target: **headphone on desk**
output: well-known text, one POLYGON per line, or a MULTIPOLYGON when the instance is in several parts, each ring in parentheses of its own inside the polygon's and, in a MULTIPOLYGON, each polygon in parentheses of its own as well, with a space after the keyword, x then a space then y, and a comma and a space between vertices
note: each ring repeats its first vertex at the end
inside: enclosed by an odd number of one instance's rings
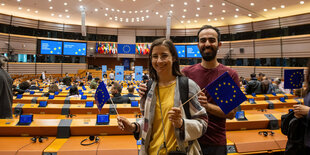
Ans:
POLYGON ((83 146, 86 146, 91 145, 95 143, 98 143, 100 139, 98 136, 89 136, 89 138, 87 138, 83 140, 82 140, 80 144, 83 146), (83 143, 87 140, 89 139, 90 141, 94 141, 95 142, 87 143, 83 143))
POLYGON ((259 131, 258 134, 263 135, 265 136, 263 137, 267 137, 269 135, 273 136, 275 133, 272 131, 259 131))
POLYGON ((47 141, 48 137, 39 136, 35 136, 31 138, 31 141, 35 143, 37 142, 37 139, 41 144, 43 141, 43 139, 46 139, 47 141))

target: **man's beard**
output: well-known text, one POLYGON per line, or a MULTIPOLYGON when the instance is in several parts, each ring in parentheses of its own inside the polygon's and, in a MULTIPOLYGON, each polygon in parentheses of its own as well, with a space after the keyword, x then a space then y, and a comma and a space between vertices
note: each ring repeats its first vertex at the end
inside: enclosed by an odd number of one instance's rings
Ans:
POLYGON ((200 51, 200 53, 202 57, 205 61, 209 61, 214 60, 217 54, 218 48, 219 47, 207 46, 209 47, 204 46, 200 51), (212 51, 208 53, 203 52, 207 49, 209 49, 212 51))

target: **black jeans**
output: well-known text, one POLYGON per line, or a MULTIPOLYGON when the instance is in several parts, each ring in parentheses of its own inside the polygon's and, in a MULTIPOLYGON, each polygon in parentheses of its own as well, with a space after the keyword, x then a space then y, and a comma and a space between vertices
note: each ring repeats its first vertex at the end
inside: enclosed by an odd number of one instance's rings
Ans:
POLYGON ((200 146, 203 153, 203 155, 227 155, 227 147, 226 145, 220 146, 222 145, 218 146, 216 146, 201 144, 200 142, 200 146))

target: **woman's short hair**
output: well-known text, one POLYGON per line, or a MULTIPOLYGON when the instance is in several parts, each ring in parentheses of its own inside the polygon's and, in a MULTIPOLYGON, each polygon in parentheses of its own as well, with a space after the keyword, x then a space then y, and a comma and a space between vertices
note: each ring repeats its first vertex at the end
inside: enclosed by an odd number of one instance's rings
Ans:
POLYGON ((164 46, 168 48, 169 50, 169 51, 174 59, 174 61, 172 65, 172 74, 175 76, 182 76, 182 74, 179 67, 179 60, 178 56, 177 51, 172 41, 168 39, 164 38, 160 38, 153 41, 153 42, 150 49, 149 60, 149 74, 152 79, 156 81, 158 81, 158 78, 156 70, 153 68, 152 63, 152 54, 154 47, 159 46, 164 46))
POLYGON ((75 85, 71 87, 69 91, 69 96, 75 95, 79 95, 79 92, 77 86, 75 86, 75 85))
POLYGON ((59 92, 59 89, 57 85, 55 84, 51 84, 53 85, 50 85, 49 89, 49 93, 52 93, 59 92))

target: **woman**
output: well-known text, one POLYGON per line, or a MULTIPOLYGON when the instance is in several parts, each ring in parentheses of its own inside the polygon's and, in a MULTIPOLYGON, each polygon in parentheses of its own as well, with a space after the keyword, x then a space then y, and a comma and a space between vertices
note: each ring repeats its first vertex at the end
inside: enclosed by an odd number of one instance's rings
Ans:
POLYGON ((79 94, 78 87, 75 85, 74 85, 70 88, 69 92, 69 96, 70 98, 73 97, 81 97, 79 94))
MULTIPOLYGON (((185 152, 188 154, 202 154, 197 139, 198 138, 203 135, 207 127, 207 115, 205 109, 201 107, 196 95, 189 103, 189 109, 192 119, 187 119, 183 107, 180 108, 181 102, 179 92, 178 79, 182 75, 179 68, 179 62, 177 52, 172 42, 163 38, 155 40, 152 44, 150 51, 149 64, 150 68, 149 69, 150 76, 153 82, 147 95, 140 100, 140 107, 143 117, 140 122, 130 123, 126 118, 119 116, 118 119, 119 128, 123 130, 130 131, 134 133, 136 139, 142 138, 142 144, 140 154, 150 154, 154 155, 159 154, 168 154, 168 152, 179 151, 185 152)), ((200 91, 199 86, 190 79, 188 81, 189 90, 188 99, 200 91)))
POLYGON ((306 153, 305 154, 309 155, 310 153, 310 61, 308 64, 308 72, 306 77, 307 81, 307 87, 305 93, 306 95, 304 99, 304 105, 299 104, 295 105, 293 105, 294 109, 294 114, 296 118, 302 118, 304 117, 306 121, 306 128, 304 138, 304 144, 306 153))

